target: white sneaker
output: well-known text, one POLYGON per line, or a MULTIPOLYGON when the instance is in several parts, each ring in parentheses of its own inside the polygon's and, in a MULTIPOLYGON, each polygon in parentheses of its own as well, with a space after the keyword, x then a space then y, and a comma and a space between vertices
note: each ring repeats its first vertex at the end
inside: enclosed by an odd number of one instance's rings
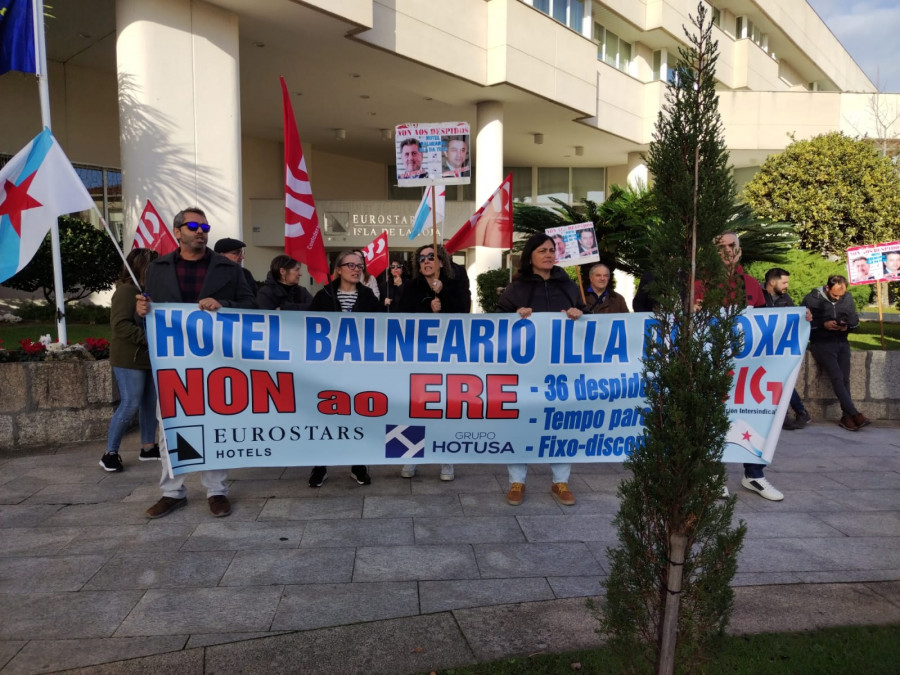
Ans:
POLYGON ((440 472, 440 481, 450 481, 454 480, 454 466, 449 464, 442 464, 440 472))
POLYGON ((413 478, 416 474, 417 470, 417 466, 413 464, 407 464, 402 467, 400 474, 401 478, 413 478))
POLYGON ((725 486, 723 486, 722 492, 720 496, 720 499, 727 499, 730 497, 730 493, 728 488, 726 484, 725 486))
POLYGON ((744 476, 741 481, 742 486, 747 489, 756 492, 764 498, 773 501, 783 501, 784 495, 773 486, 764 478, 751 478, 744 476))

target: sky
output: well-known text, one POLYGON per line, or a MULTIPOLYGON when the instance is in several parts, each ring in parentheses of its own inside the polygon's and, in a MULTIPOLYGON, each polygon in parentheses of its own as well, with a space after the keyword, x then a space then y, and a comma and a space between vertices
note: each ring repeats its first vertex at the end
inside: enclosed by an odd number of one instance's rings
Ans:
POLYGON ((900 93, 900 52, 897 48, 897 40, 900 35, 900 0, 808 0, 809 3, 870 79, 883 92, 900 93))

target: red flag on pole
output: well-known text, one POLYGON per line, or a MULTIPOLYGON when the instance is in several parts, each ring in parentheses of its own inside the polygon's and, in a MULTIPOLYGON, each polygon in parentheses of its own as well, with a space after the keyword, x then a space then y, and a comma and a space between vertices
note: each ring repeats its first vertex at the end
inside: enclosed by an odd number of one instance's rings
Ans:
POLYGON ((377 276, 383 272, 387 267, 389 263, 387 232, 382 232, 368 245, 362 249, 366 260, 366 266, 368 273, 373 276, 377 276))
POLYGON ((161 218, 149 199, 148 199, 139 221, 133 240, 132 249, 141 248, 148 248, 157 251, 160 255, 164 255, 178 248, 177 242, 172 234, 161 218))
POLYGON ((328 264, 322 235, 314 202, 297 126, 285 81, 280 77, 283 96, 283 109, 285 156, 285 253, 295 259, 306 264, 312 277, 319 283, 325 283, 328 279, 328 264))
POLYGON ((460 250, 475 246, 509 249, 512 245, 512 208, 511 204, 512 174, 510 173, 482 207, 464 224, 445 246, 448 253, 452 254, 460 250))

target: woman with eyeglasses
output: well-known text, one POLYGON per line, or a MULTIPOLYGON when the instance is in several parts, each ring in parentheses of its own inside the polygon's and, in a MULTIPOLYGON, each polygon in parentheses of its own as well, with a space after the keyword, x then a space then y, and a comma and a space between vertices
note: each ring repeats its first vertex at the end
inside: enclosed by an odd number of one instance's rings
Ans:
POLYGON ((362 260, 362 272, 360 281, 370 289, 374 294, 376 298, 380 300, 381 296, 378 280, 368 272, 366 260, 364 253, 358 249, 354 249, 354 252, 360 256, 362 260))
MULTIPOLYGON (((314 296, 310 309, 311 311, 334 312, 381 312, 382 308, 378 300, 370 289, 361 282, 363 270, 363 255, 356 251, 347 250, 340 253, 335 260, 333 271, 334 279, 314 296)), ((309 478, 309 487, 320 488, 327 478, 327 466, 314 466, 309 478)), ((353 465, 351 469, 351 476, 360 485, 370 485, 371 479, 366 465, 353 465)))
MULTIPOLYGON (((468 313, 470 305, 470 293, 457 274, 445 249, 439 245, 436 250, 430 243, 419 247, 414 255, 413 277, 405 289, 401 303, 402 311, 412 313, 468 313)), ((441 464, 440 479, 444 481, 452 481, 455 477, 453 464, 441 464)), ((417 465, 409 464, 402 467, 401 477, 412 478, 416 475, 417 465)))
POLYGON ((389 278, 379 280, 378 284, 380 291, 380 297, 383 304, 388 312, 395 311, 399 311, 404 290, 407 283, 407 276, 404 263, 400 261, 391 261, 389 269, 389 278))
POLYGON ((257 304, 259 309, 272 310, 293 310, 298 311, 309 310, 313 300, 312 296, 309 291, 300 285, 301 275, 301 263, 287 255, 281 254, 272 259, 270 269, 264 284, 257 293, 257 304))
MULTIPOLYGON (((523 248, 518 274, 502 293, 496 306, 495 312, 517 312, 521 318, 528 318, 533 312, 564 312, 569 319, 576 320, 582 316, 584 308, 577 285, 569 278, 565 270, 555 265, 557 251, 555 243, 551 237, 541 232, 530 237, 523 248)), ((571 463, 555 463, 550 465, 552 473, 551 494, 558 503, 568 506, 574 505, 575 499, 568 486, 571 463)), ((520 505, 524 499, 525 483, 528 464, 508 464, 510 488, 507 495, 508 504, 515 506, 520 505)))

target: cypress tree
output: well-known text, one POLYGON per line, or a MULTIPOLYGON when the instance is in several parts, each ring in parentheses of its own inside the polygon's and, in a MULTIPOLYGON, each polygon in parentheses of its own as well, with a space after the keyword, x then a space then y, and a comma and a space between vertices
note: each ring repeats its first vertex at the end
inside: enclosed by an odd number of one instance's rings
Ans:
POLYGON ((720 500, 727 476, 721 460, 729 425, 726 404, 731 385, 732 355, 740 349, 742 339, 734 333, 735 317, 744 307, 726 300, 726 271, 717 254, 714 239, 727 230, 735 195, 718 109, 714 75, 718 52, 702 2, 692 20, 696 34, 684 29, 689 47, 680 49, 680 61, 669 84, 648 156, 648 166, 654 178, 653 195, 659 219, 654 225, 650 243, 653 276, 652 294, 657 302, 654 325, 646 337, 643 375, 647 394, 644 443, 625 463, 633 474, 619 486, 621 505, 615 520, 620 544, 608 551, 611 564, 601 628, 609 644, 636 671, 671 672, 692 670, 709 657, 728 622, 733 606, 732 580, 745 531, 744 525, 732 527, 734 499, 720 500))

